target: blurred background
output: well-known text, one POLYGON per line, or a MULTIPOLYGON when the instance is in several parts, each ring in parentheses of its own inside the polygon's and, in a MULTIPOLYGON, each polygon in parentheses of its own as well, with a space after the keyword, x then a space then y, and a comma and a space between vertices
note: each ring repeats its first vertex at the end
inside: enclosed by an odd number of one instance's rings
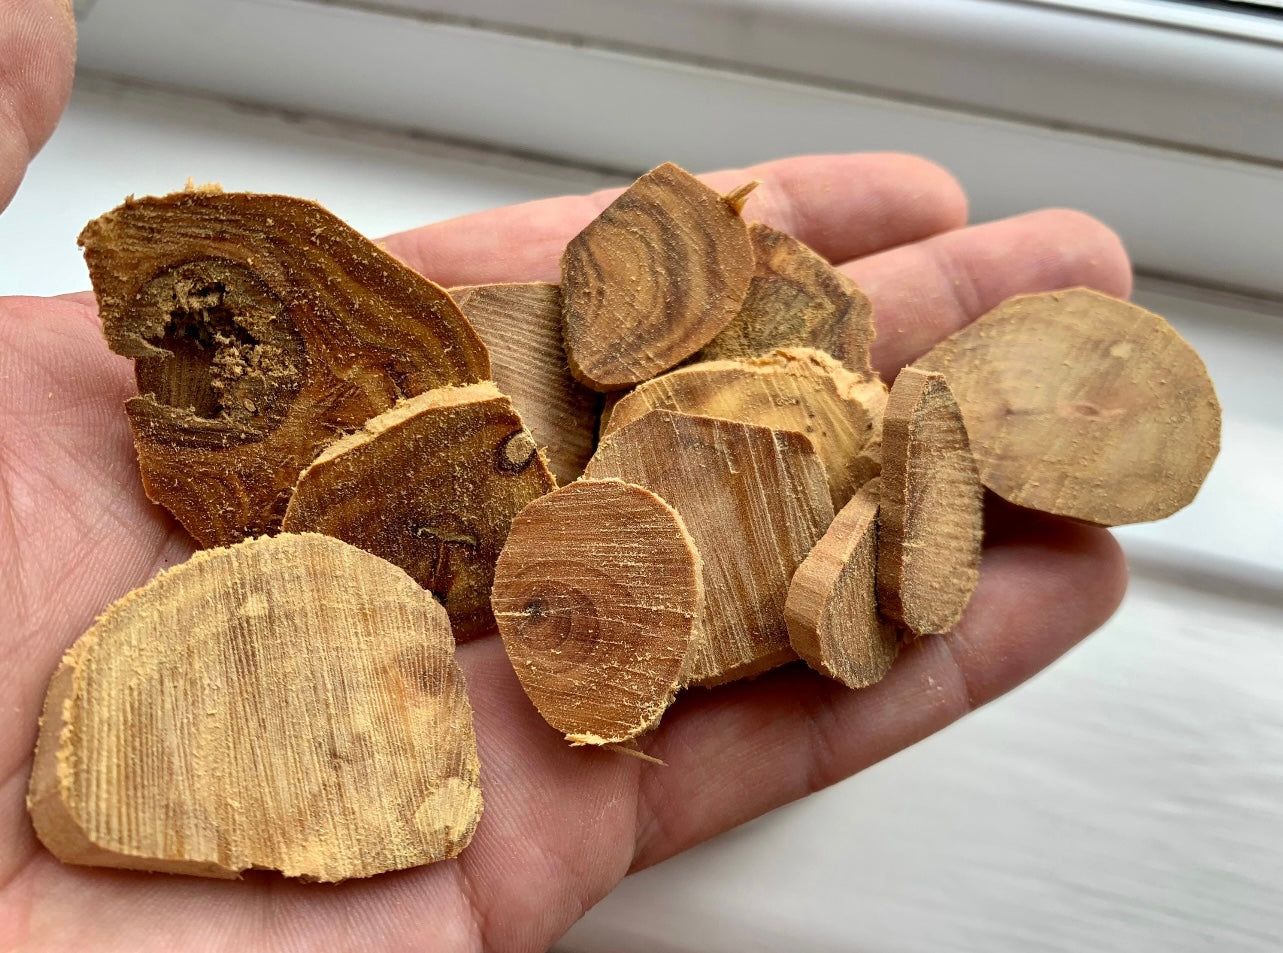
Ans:
POLYGON ((1169 318, 1205 356, 1225 407, 1224 451, 1196 504, 1167 522, 1122 530, 1134 583, 1119 616, 1063 661, 1004 700, 859 776, 628 880, 558 944, 563 953, 807 951, 1269 951, 1283 949, 1283 360, 1283 1, 1195 4, 1165 0, 208 0, 77 1, 81 60, 71 108, 0 223, 0 294, 54 294, 88 287, 74 239, 83 223, 134 193, 165 193, 195 180, 313 197, 372 237, 494 205, 622 183, 665 159, 702 171, 806 151, 899 150, 921 153, 953 169, 968 190, 977 222, 1051 204, 1088 210, 1120 231, 1140 270, 1136 300, 1169 318))

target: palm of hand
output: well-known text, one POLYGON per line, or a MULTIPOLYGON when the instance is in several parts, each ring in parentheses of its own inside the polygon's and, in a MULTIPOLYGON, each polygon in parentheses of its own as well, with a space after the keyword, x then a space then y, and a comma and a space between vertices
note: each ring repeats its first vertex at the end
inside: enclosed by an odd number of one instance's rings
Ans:
MULTIPOLYGON (((496 638, 459 650, 476 716, 487 809, 472 846, 457 860, 337 886, 304 885, 257 873, 238 883, 63 866, 37 844, 23 802, 41 700, 59 656, 109 602, 192 553, 191 539, 142 493, 123 402, 133 389, 129 362, 107 352, 91 301, 76 296, 64 299, 0 299, 0 649, 10 661, 0 671, 0 692, 10 713, 0 727, 0 946, 71 949, 392 948, 542 950, 625 875, 783 803, 847 776, 930 733, 1018 683, 1100 624, 1118 603, 1125 571, 1108 534, 998 507, 991 514, 981 589, 954 634, 914 642, 882 684, 854 694, 794 665, 748 683, 686 693, 642 747, 670 764, 665 770, 601 752, 570 749, 538 716, 519 688, 496 638)), ((724 190, 755 176, 766 181, 744 213, 790 230, 847 269, 873 296, 882 334, 875 359, 885 376, 943 335, 1011 294, 1083 283, 1125 295, 1127 262, 1111 233, 1077 213, 1041 213, 961 230, 964 204, 955 184, 932 166, 902 157, 860 156, 790 160, 709 179, 724 190)), ((498 210, 394 237, 391 249, 444 285, 555 278, 559 248, 610 198, 600 195, 498 210)))

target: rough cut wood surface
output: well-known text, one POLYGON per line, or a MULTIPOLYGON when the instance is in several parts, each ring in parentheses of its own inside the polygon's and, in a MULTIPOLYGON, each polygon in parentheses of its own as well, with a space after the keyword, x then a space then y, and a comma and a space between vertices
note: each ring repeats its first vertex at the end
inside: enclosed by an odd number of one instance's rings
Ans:
POLYGON ((484 346, 444 290, 414 273, 314 203, 294 198, 203 189, 156 198, 133 199, 88 224, 80 236, 108 342, 115 352, 134 358, 139 394, 127 402, 147 495, 170 510, 203 546, 224 544, 278 528, 297 475, 329 442, 404 398, 435 387, 487 379, 490 370, 484 346))
POLYGON ((549 469, 562 486, 578 478, 593 451, 601 395, 579 384, 569 372, 563 342, 560 292, 557 285, 541 282, 453 287, 449 292, 489 349, 493 379, 512 402, 539 445, 545 448, 549 469))
POLYGON ((792 647, 812 668, 857 690, 880 681, 890 670, 900 646, 898 630, 879 616, 876 593, 876 541, 880 483, 872 479, 845 505, 825 534, 794 572, 785 604, 785 615, 792 647))
POLYGON ((742 359, 766 353, 780 347, 813 347, 827 352, 851 370, 865 377, 875 376, 869 358, 874 335, 871 302, 853 281, 794 237, 761 223, 752 223, 748 229, 754 252, 755 268, 745 300, 735 318, 700 351, 699 360, 742 359))
POLYGON ((231 878, 253 866, 292 876, 331 882, 423 864, 456 855, 469 842, 482 810, 478 764, 471 715, 445 612, 399 568, 328 537, 282 535, 203 552, 114 604, 67 652, 48 689, 27 803, 39 838, 65 862, 231 878))
POLYGON ((640 177, 568 244, 561 262, 565 343, 571 371, 585 385, 600 391, 620 390, 655 376, 698 351, 734 317, 744 298, 753 270, 753 253, 746 227, 735 205, 669 162, 640 177))
POLYGON ((585 472, 589 478, 616 478, 651 489, 681 514, 704 562, 705 610, 684 678, 688 684, 715 684, 766 670, 796 657, 789 645, 782 609, 792 573, 832 521, 833 510, 823 469, 809 440, 800 434, 736 422, 654 410, 604 439, 585 472))
POLYGON ((508 401, 491 381, 464 387, 435 389, 410 399, 366 423, 365 428, 331 445, 301 474, 283 525, 290 532, 313 531, 340 538, 393 562, 442 599, 458 638, 464 640, 495 631, 489 600, 494 567, 514 516, 527 504, 556 486, 530 435, 508 401))
POLYGON ((943 375, 909 367, 902 370, 892 386, 883 424, 883 461, 877 546, 877 583, 880 611, 920 635, 950 631, 964 612, 978 581, 983 531, 983 492, 960 412, 943 375))
POLYGON ((1221 409, 1203 361, 1163 318, 1137 306, 1085 288, 1014 297, 949 338, 918 361, 916 366, 945 373, 963 412, 984 485, 1014 504, 1109 526, 1161 519, 1193 501, 1220 449, 1221 409))
POLYGON ((655 408, 732 420, 801 433, 810 438, 827 474, 834 508, 839 510, 864 483, 879 474, 881 422, 888 391, 880 379, 859 376, 849 371, 827 354, 811 349, 783 349, 772 354, 743 361, 712 361, 690 365, 642 384, 617 402, 602 427, 607 435, 655 408))
POLYGON ((702 565, 693 541, 678 513, 649 490, 616 481, 581 480, 531 503, 517 516, 497 565, 493 595, 494 613, 508 654, 524 690, 546 720, 575 743, 606 744, 627 741, 656 724, 675 695, 703 607, 702 565))

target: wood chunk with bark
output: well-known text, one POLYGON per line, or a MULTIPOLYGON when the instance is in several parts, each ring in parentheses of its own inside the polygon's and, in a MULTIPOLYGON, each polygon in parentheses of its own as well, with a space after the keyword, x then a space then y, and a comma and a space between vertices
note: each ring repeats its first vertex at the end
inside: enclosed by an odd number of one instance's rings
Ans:
POLYGON ((665 371, 701 349, 737 314, 753 273, 753 253, 746 226, 735 202, 723 197, 677 166, 667 162, 640 177, 566 246, 561 265, 565 346, 572 374, 587 386, 603 392, 627 388, 665 371))
POLYGON ((782 349, 773 354, 744 361, 712 361, 690 365, 646 382, 619 400, 602 430, 607 435, 656 408, 725 419, 802 433, 809 438, 826 470, 834 509, 840 509, 861 486, 880 472, 881 421, 888 391, 880 379, 860 376, 850 372, 829 355, 813 349, 782 349))
POLYGON ((877 519, 880 491, 879 480, 871 480, 846 504, 820 541, 795 571, 785 604, 785 615, 792 647, 812 668, 856 690, 877 683, 889 672, 900 648, 899 632, 879 615, 876 595, 877 519))
POLYGON ((763 354, 780 347, 811 347, 827 352, 852 371, 869 379, 875 376, 869 357, 875 334, 871 302, 855 282, 794 237, 761 223, 749 224, 749 235, 754 251, 755 269, 743 304, 734 319, 701 350, 698 360, 743 359, 763 354))
POLYGON ((574 743, 600 745, 627 741, 654 726, 675 696, 703 607, 702 566, 695 545, 678 513, 650 490, 616 481, 581 480, 534 501, 517 516, 497 566, 492 599, 499 630, 522 687, 545 719, 574 743))
POLYGON ((1161 519, 1191 503, 1220 451, 1221 409, 1206 367, 1192 347, 1161 317, 1133 304, 1084 288, 1014 297, 944 341, 915 364, 946 374, 963 413, 984 485, 1011 503, 1099 525, 1112 526, 1161 519))
POLYGON ((300 476, 283 523, 286 532, 318 532, 339 538, 398 565, 442 600, 460 641, 494 632, 490 595, 495 564, 513 519, 526 505, 556 486, 533 439, 508 401, 491 381, 464 387, 435 389, 410 399, 367 422, 362 430, 330 445, 300 476))
POLYGON ((891 389, 883 424, 883 461, 877 546, 877 585, 881 612, 918 634, 947 633, 958 622, 978 583, 983 529, 983 492, 961 414, 944 376, 910 367, 901 370, 891 389))
POLYGON ((456 855, 468 844, 481 813, 479 770, 471 714, 444 610, 399 568, 327 537, 282 535, 201 552, 115 603, 67 652, 48 689, 27 802, 38 836, 57 857, 70 863, 232 878, 251 867, 311 880, 336 881, 429 863, 456 855))
POLYGON ((148 497, 166 507, 203 546, 221 545, 278 528, 298 473, 331 441, 402 399, 439 386, 469 383, 489 378, 485 347, 445 291, 410 270, 316 204, 295 198, 201 189, 155 198, 133 199, 88 224, 80 236, 108 343, 115 352, 134 358, 139 394, 126 403, 148 497))
POLYGON ((616 478, 651 490, 680 513, 704 562, 705 607, 684 677, 686 684, 711 685, 753 675, 796 658, 788 642, 783 607, 792 572, 821 537, 834 516, 824 470, 808 438, 796 432, 771 429, 738 422, 655 410, 616 430, 602 442, 585 472, 592 479, 616 478))
POLYGON ((451 288, 450 293, 489 350, 493 379, 510 399, 539 445, 546 450, 549 470, 563 486, 578 478, 593 451, 601 395, 582 386, 570 374, 563 345, 561 299, 557 285, 539 282, 535 283, 482 285, 451 288))

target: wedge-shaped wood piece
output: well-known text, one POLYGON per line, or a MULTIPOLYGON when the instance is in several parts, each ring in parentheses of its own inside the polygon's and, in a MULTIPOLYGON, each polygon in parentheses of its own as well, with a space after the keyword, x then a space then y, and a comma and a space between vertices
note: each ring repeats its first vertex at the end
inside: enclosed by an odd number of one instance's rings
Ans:
POLYGON ((680 513, 704 562, 705 610, 687 665, 685 683, 711 685, 755 674, 796 658, 789 644, 782 608, 793 571, 824 533, 834 514, 823 469, 808 438, 800 434, 719 419, 655 410, 612 433, 601 443, 585 474, 592 479, 616 478, 651 489, 680 513))
POLYGON ((1100 525, 1111 526, 1160 519, 1191 503, 1220 450, 1221 409, 1204 363, 1190 345, 1161 317, 1134 305, 1085 288, 1014 297, 935 347, 916 366, 945 373, 963 412, 984 485, 1012 503, 1100 525))
POLYGON ((628 741, 657 723, 675 695, 703 606, 702 566, 695 545, 678 513, 649 490, 616 481, 581 480, 531 503, 517 516, 497 566, 493 595, 494 613, 508 654, 524 690, 546 720, 572 742, 599 745, 628 741))
POLYGON ((792 647, 812 668, 857 690, 880 681, 889 671, 900 647, 898 631, 879 616, 876 594, 876 542, 879 480, 870 481, 846 504, 815 548, 809 553, 793 575, 785 605, 785 615, 792 647))
POLYGON ((565 343, 571 371, 583 384, 600 391, 620 390, 655 376, 700 350, 735 316, 744 298, 753 270, 753 251, 736 203, 724 198, 675 165, 667 163, 643 175, 568 244, 561 262, 565 343))
POLYGON ((48 688, 27 803, 38 835, 55 856, 72 863, 230 878, 253 866, 321 882, 363 877, 455 856, 468 844, 482 811, 478 763, 471 714, 445 613, 432 597, 394 565, 327 537, 281 535, 202 552, 115 603, 66 653, 48 688))
POLYGON ((769 352, 780 347, 813 347, 827 352, 855 373, 870 378, 875 375, 870 362, 870 351, 874 337, 871 302, 856 283, 794 237, 759 222, 748 225, 756 267, 743 304, 735 317, 700 353, 700 360, 736 359, 740 360, 769 352))
POLYGON ((720 418, 803 433, 810 438, 826 472, 834 508, 841 508, 860 486, 879 473, 881 422, 888 391, 880 379, 862 377, 847 370, 832 357, 815 349, 784 349, 769 355, 744 361, 712 361, 690 365, 644 383, 617 402, 604 427, 607 435, 655 408, 720 418))
POLYGON ((470 285, 453 289, 449 292, 487 346, 491 361, 493 379, 510 399, 539 445, 545 448, 549 469, 562 485, 577 479, 593 452, 601 396, 576 382, 568 370, 563 342, 560 292, 556 285, 548 283, 470 285))
POLYGON ((297 475, 330 441, 405 398, 435 387, 488 379, 490 367, 484 346, 444 290, 414 273, 317 205, 296 198, 204 190, 130 201, 88 224, 80 236, 108 342, 115 352, 134 358, 139 394, 127 403, 147 494, 170 510, 204 546, 224 544, 278 528, 297 475))
POLYGON ((964 611, 978 582, 983 530, 983 492, 961 414, 943 375, 904 368, 892 386, 883 424, 883 458, 877 546, 877 585, 880 611, 918 634, 943 633, 952 629, 964 611))
POLYGON ((330 445, 300 476, 283 522, 289 532, 319 532, 342 539, 398 565, 442 600, 460 641, 495 631, 490 599, 494 567, 514 516, 527 504, 556 486, 531 436, 508 401, 491 381, 464 387, 436 389, 409 399, 366 423, 363 429, 330 445))

